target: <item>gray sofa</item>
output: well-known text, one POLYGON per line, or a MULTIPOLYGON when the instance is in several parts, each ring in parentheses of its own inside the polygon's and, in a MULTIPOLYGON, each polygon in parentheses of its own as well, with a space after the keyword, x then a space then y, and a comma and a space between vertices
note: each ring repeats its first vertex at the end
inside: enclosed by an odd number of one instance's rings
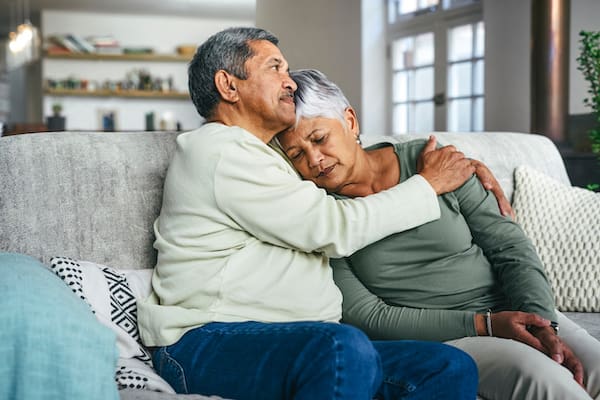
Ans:
MULTIPOLYGON (((117 133, 95 132, 60 132, 19 135, 0 138, 0 251, 16 252, 31 255, 47 264, 52 256, 66 256, 79 260, 87 260, 117 268, 128 269, 153 268, 156 257, 153 244, 152 224, 160 209, 163 180, 175 144, 176 132, 137 132, 117 133)), ((509 198, 513 192, 513 171, 518 165, 526 164, 568 185, 569 179, 560 155, 551 141, 539 135, 493 132, 456 134, 438 133, 439 140, 444 144, 453 143, 471 157, 482 160, 490 167, 499 180, 509 198)), ((120 392, 122 399, 200 399, 206 397, 176 395, 127 389, 120 392)), ((595 313, 566 313, 596 337, 600 339, 600 316, 595 313)), ((362 137, 367 144, 383 140, 407 140, 420 135, 408 135, 393 137, 362 137)))

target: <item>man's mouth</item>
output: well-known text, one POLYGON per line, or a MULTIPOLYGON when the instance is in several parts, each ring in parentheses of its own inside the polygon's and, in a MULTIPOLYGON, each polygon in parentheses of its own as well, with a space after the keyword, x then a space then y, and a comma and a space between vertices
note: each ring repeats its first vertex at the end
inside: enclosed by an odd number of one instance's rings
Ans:
POLYGON ((286 94, 282 96, 281 95, 281 100, 282 100, 288 103, 293 104, 294 104, 294 96, 292 92, 290 92, 286 94))

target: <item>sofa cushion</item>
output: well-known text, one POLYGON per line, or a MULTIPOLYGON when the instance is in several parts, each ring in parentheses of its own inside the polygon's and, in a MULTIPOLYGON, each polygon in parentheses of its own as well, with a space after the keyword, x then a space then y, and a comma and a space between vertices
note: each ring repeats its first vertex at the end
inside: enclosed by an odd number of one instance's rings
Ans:
POLYGON ((119 396, 113 379, 117 355, 114 333, 98 322, 88 307, 69 291, 60 280, 35 258, 11 253, 0 253, 0 351, 0 398, 29 400, 64 399, 117 400, 119 396))
POLYGON ((173 389, 153 370, 151 357, 148 351, 141 343, 137 323, 137 310, 136 299, 144 297, 150 294, 152 269, 134 270, 118 270, 107 266, 85 261, 77 261, 67 257, 53 257, 50 263, 50 269, 64 281, 71 289, 77 295, 88 304, 99 321, 113 330, 116 335, 119 354, 115 378, 120 389, 126 388, 145 389, 170 393, 174 393, 173 389))
POLYGON ((515 172, 515 191, 513 205, 518 221, 531 239, 543 262, 555 293, 557 308, 562 311, 600 312, 600 239, 600 194, 582 188, 572 187, 561 183, 527 166, 519 166, 515 172))

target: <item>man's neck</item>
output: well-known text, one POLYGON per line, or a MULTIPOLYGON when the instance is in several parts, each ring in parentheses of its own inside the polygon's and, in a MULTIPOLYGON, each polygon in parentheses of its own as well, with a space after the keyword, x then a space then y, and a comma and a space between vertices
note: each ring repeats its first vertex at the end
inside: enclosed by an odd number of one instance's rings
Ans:
POLYGON ((230 127, 235 126, 242 128, 255 136, 264 143, 270 142, 273 138, 281 130, 268 127, 260 123, 249 118, 244 118, 236 114, 217 112, 214 117, 207 120, 207 122, 216 122, 230 127))

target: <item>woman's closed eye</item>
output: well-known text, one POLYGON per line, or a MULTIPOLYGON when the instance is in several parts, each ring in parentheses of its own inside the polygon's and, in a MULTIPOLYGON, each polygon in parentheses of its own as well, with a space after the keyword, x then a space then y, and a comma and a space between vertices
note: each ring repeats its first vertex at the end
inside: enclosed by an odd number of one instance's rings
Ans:
POLYGON ((302 150, 297 152, 289 153, 288 156, 290 159, 296 161, 296 160, 300 160, 303 154, 302 150))
POLYGON ((325 142, 327 138, 327 135, 323 135, 318 137, 313 137, 312 142, 318 144, 325 142))

